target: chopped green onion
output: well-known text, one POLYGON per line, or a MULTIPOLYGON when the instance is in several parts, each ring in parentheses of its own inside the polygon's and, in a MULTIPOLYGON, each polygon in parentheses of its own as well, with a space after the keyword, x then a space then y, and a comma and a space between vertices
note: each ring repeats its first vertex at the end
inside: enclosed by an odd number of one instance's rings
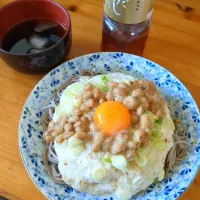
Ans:
POLYGON ((159 139, 163 137, 163 133, 162 132, 158 132, 157 134, 157 138, 159 138, 159 139))
POLYGON ((105 75, 102 75, 101 78, 105 85, 106 84, 110 81, 109 80, 105 75))
POLYGON ((151 136, 150 141, 151 145, 153 143, 154 145, 156 141, 157 143, 158 139, 156 138, 151 136))
POLYGON ((158 132, 157 137, 158 139, 159 137, 159 139, 163 137, 163 133, 162 132, 158 132))
POLYGON ((159 177, 155 178, 153 184, 156 184, 158 182, 158 178, 159 177))
POLYGON ((162 127, 159 121, 159 123, 156 123, 156 121, 158 121, 157 119, 155 122, 153 125, 152 132, 152 136, 150 136, 156 139, 160 139, 163 135, 162 131, 161 130, 162 127))
POLYGON ((151 112, 149 111, 145 112, 145 113, 150 119, 152 125, 155 121, 156 120, 159 118, 151 112))
POLYGON ((70 150, 76 155, 79 155, 83 150, 84 152, 84 148, 85 149, 83 145, 82 144, 80 145, 73 146, 75 145, 71 146, 69 146, 70 150))
POLYGON ((145 154, 143 149, 141 150, 140 148, 138 151, 137 149, 137 154, 142 158, 147 158, 147 156, 145 154))
POLYGON ((129 85, 130 85, 130 80, 127 79, 123 81, 125 82, 125 83, 129 85))
POLYGON ((159 120, 155 120, 155 124, 156 123, 161 125, 163 121, 162 119, 157 119, 159 120))
POLYGON ((153 149, 155 144, 157 140, 156 138, 152 137, 151 136, 150 143, 150 148, 153 149))
POLYGON ((84 83, 80 82, 75 82, 75 83, 67 87, 66 91, 67 91, 72 94, 75 95, 79 95, 83 93, 84 83))
POLYGON ((92 175, 94 180, 97 181, 97 182, 102 180, 105 176, 105 169, 103 168, 98 168, 94 170, 93 169, 92 175))
POLYGON ((125 186, 123 187, 119 190, 118 191, 117 193, 118 199, 123 200, 127 200, 131 199, 132 195, 132 193, 131 189, 130 189, 125 186))
POLYGON ((126 169, 127 163, 128 163, 126 158, 122 155, 113 155, 111 159, 111 161, 114 167, 118 169, 123 170, 125 167, 126 169))
POLYGON ((94 86, 97 87, 102 91, 104 91, 104 87, 106 87, 106 86, 96 83, 95 82, 94 86))
POLYGON ((166 117, 163 119, 162 126, 165 130, 174 130, 175 128, 174 124, 171 118, 167 117, 166 117))
POLYGON ((74 136, 73 136, 69 138, 68 141, 69 146, 71 146, 80 145, 83 141, 79 139, 74 136))
POLYGON ((147 156, 140 152, 137 152, 137 153, 134 158, 135 162, 138 166, 142 166, 141 167, 146 165, 148 160, 147 157, 147 156))
POLYGON ((100 158, 100 161, 106 162, 107 163, 112 164, 111 159, 109 158, 100 158))
POLYGON ((158 139, 162 138, 163 134, 161 131, 152 131, 152 136, 150 136, 156 139, 158 139))
POLYGON ((161 128, 161 124, 155 123, 153 125, 153 130, 160 131, 162 127, 161 128))
POLYGON ((101 90, 101 91, 108 92, 109 89, 108 86, 106 86, 98 84, 93 84, 101 90))
POLYGON ((104 86, 103 89, 104 92, 108 92, 109 90, 108 86, 104 86))
POLYGON ((167 147, 167 143, 166 142, 162 140, 158 140, 156 143, 155 141, 154 148, 161 151, 165 151, 167 147))
POLYGON ((111 159, 112 155, 111 153, 107 152, 106 152, 104 156, 104 158, 108 158, 111 159))
POLYGON ((150 146, 148 145, 144 147, 141 147, 137 148, 137 152, 140 154, 145 154, 149 152, 150 148, 150 146))

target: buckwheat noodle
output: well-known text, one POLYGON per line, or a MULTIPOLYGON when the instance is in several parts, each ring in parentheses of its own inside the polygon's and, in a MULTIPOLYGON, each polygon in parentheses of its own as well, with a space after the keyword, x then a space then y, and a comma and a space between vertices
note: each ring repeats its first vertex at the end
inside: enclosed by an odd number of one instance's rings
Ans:
POLYGON ((183 160, 187 153, 187 147, 191 145, 185 140, 187 139, 186 132, 187 131, 186 128, 179 120, 175 119, 174 122, 175 126, 175 130, 173 136, 173 145, 169 152, 168 153, 165 162, 165 168, 166 176, 167 176, 169 171, 173 169, 174 165, 177 164, 183 160))
MULTIPOLYGON (((169 171, 172 170, 174 166, 183 160, 187 153, 187 146, 189 146, 189 144, 186 140, 186 127, 178 120, 174 119, 175 129, 173 136, 173 146, 171 149, 168 153, 165 162, 165 172, 167 177, 169 171)), ((47 110, 49 111, 42 115, 41 121, 41 125, 42 125, 44 129, 47 129, 49 121, 53 119, 53 114, 55 110, 55 107, 59 104, 60 98, 64 89, 69 85, 73 83, 78 82, 81 76, 92 76, 96 75, 92 72, 88 70, 81 70, 80 75, 76 75, 69 79, 61 86, 53 96, 53 97, 49 105, 43 108, 43 110, 49 109, 47 110)), ((52 144, 51 142, 47 147, 42 156, 43 158, 45 169, 47 172, 52 181, 53 181, 59 184, 67 184, 62 180, 62 176, 60 173, 58 169, 58 158, 55 151, 53 142, 52 144)))

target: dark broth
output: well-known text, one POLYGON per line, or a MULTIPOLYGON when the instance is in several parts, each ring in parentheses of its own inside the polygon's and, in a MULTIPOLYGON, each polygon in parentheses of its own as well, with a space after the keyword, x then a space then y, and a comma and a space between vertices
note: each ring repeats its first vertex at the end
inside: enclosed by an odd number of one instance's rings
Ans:
POLYGON ((5 34, 2 39, 1 44, 0 44, 2 49, 8 52, 15 54, 28 54, 37 53, 49 48, 61 40, 66 31, 65 27, 61 24, 57 22, 47 19, 30 19, 21 22, 10 28, 5 34))

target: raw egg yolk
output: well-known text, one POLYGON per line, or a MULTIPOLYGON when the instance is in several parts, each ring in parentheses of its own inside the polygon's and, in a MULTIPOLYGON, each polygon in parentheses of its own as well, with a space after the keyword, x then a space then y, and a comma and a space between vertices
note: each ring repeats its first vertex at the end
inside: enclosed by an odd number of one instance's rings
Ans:
POLYGON ((105 135, 112 135, 122 130, 128 129, 129 126, 131 121, 131 117, 128 109, 122 104, 118 102, 112 101, 107 101, 98 106, 95 112, 94 116, 94 120, 97 126, 103 131, 105 135))

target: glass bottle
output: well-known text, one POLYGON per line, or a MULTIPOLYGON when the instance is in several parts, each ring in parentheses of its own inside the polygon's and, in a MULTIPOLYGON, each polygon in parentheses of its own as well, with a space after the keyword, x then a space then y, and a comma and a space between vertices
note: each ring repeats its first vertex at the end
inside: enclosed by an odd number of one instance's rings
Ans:
POLYGON ((148 36, 151 23, 151 17, 153 10, 154 0, 105 0, 104 5, 104 12, 103 21, 102 36, 101 51, 116 51, 129 53, 138 55, 142 55, 148 36))

